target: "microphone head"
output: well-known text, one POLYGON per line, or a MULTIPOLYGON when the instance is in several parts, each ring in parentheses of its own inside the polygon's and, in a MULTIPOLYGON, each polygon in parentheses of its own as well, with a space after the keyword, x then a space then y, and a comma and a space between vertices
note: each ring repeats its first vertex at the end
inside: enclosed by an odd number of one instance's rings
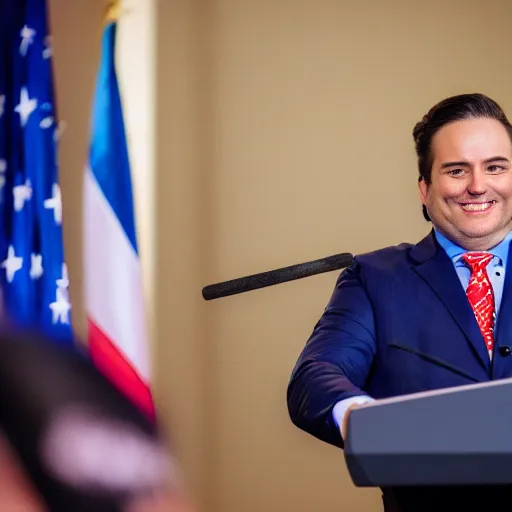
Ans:
POLYGON ((512 347, 511 347, 507 345, 502 345, 504 346, 500 346, 498 349, 499 354, 504 357, 509 356, 512 352, 512 347))

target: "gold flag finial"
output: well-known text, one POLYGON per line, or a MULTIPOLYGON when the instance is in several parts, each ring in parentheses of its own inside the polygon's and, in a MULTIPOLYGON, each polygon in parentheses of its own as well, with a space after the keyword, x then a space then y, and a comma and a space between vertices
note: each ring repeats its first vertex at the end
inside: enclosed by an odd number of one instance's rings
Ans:
POLYGON ((122 0, 109 0, 106 7, 105 11, 104 20, 104 24, 106 25, 110 23, 118 21, 121 15, 122 4, 122 0))

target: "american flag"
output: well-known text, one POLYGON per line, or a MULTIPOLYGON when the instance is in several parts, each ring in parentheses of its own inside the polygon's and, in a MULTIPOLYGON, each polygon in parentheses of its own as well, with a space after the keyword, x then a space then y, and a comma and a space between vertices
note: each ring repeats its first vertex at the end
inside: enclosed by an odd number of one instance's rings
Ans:
POLYGON ((63 343, 72 343, 72 334, 68 276, 64 256, 62 229, 62 209, 58 162, 59 125, 54 93, 51 40, 45 0, 0 0, 0 277, 4 306, 10 321, 22 327, 39 329, 63 343))

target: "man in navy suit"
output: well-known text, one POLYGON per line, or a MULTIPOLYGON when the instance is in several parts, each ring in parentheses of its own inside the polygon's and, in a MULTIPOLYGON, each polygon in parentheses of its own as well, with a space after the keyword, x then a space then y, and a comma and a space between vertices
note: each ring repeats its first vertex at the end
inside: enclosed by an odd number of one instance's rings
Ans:
MULTIPOLYGON (((446 99, 434 106, 414 128, 413 133, 418 160, 419 175, 418 188, 425 218, 433 224, 432 232, 416 245, 404 244, 357 256, 352 266, 341 273, 332 296, 302 352, 292 373, 287 395, 290 417, 296 426, 325 442, 343 448, 344 426, 350 410, 369 400, 472 383, 464 374, 483 382, 512 376, 512 273, 507 271, 510 250, 512 210, 512 126, 497 103, 482 94, 467 94, 446 99), (462 370, 459 374, 437 365, 407 350, 408 348, 440 359, 462 370)), ((422 510, 512 510, 512 490, 507 487, 486 488, 383 488, 384 509, 388 511, 411 512, 422 510), (476 499, 482 499, 483 506, 475 508, 476 499)))

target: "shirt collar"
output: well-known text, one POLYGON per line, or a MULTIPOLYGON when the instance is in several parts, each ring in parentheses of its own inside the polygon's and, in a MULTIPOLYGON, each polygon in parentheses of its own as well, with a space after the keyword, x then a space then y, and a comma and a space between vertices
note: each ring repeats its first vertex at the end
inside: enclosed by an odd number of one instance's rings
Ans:
MULTIPOLYGON (((435 228, 434 229, 435 235, 438 242, 444 250, 453 263, 457 263, 463 254, 469 251, 459 246, 450 240, 435 228)), ((506 268, 510 243, 512 239, 512 231, 510 231, 508 235, 498 244, 487 252, 492 254, 500 260, 500 264, 506 268)))

